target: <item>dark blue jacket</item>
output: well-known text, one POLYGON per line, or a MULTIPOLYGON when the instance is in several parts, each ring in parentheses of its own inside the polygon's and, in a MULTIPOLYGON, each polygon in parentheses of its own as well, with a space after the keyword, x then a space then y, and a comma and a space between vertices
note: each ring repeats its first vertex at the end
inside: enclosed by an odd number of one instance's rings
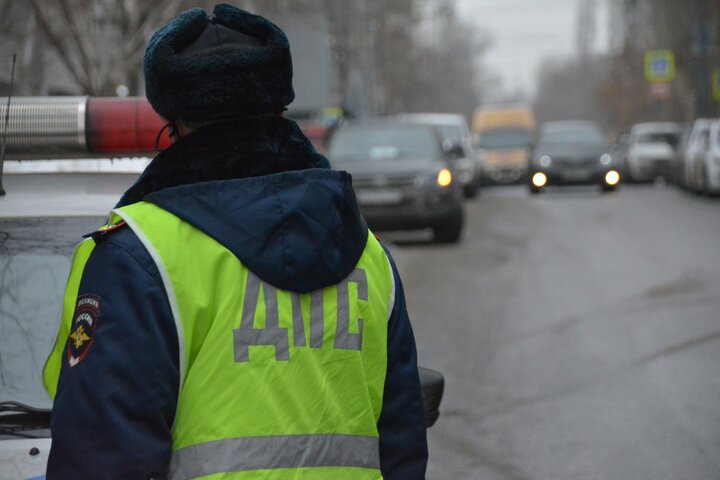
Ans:
MULTIPOLYGON (((206 127, 190 134, 156 157, 135 185, 121 199, 120 206, 144 199, 176 214, 224 245, 263 280, 286 290, 305 292, 337 283, 353 269, 365 245, 367 229, 358 211, 348 174, 327 169, 327 161, 315 152, 293 123, 279 118, 251 122, 239 121, 206 127)), ((78 296, 93 295, 100 303, 91 345, 82 360, 72 367, 64 356, 53 412, 52 427, 53 442, 47 472, 49 479, 136 479, 161 478, 167 473, 171 452, 171 432, 178 396, 178 340, 172 314, 157 267, 134 233, 127 227, 95 235, 96 246, 84 270, 78 296)), ((391 260, 397 292, 388 328, 388 366, 381 417, 379 421, 381 470, 386 480, 423 480, 428 454, 413 334, 407 314, 401 281, 391 260)))

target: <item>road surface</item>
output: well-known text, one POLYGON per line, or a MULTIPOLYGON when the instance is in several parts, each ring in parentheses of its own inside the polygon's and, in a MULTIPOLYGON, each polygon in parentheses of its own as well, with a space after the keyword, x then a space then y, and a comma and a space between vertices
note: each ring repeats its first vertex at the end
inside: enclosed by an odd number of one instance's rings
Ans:
POLYGON ((467 204, 467 229, 459 246, 440 246, 422 243, 422 235, 385 235, 400 267, 417 341, 420 364, 445 373, 446 389, 439 421, 428 433, 430 454, 427 479, 539 480, 628 479, 708 480, 720 478, 720 200, 691 196, 671 186, 629 186, 607 196, 586 188, 550 191, 533 198, 521 187, 486 189, 478 199, 467 204))

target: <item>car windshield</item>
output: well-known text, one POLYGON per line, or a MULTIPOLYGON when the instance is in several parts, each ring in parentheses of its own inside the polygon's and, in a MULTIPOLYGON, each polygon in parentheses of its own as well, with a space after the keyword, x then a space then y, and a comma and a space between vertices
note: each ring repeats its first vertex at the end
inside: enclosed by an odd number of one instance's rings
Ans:
POLYGON ((531 136, 528 130, 513 128, 490 130, 483 132, 478 136, 477 142, 478 148, 489 149, 527 148, 531 143, 531 136))
POLYGON ((638 144, 650 144, 665 143, 675 148, 678 144, 679 134, 674 132, 650 132, 646 133, 638 134, 637 141, 638 144))
POLYGON ((463 138, 462 129, 457 125, 440 124, 435 126, 436 127, 444 143, 445 142, 449 142, 455 145, 462 144, 463 138))
POLYGON ((38 408, 51 408, 51 402, 44 390, 42 382, 42 368, 56 337, 61 314, 63 295, 74 247, 81 239, 82 235, 105 223, 102 217, 80 217, 75 218, 32 218, 0 219, 0 402, 14 401, 38 408))
POLYGON ((606 142, 602 132, 598 129, 590 126, 586 127, 575 126, 566 128, 554 127, 549 127, 542 130, 540 136, 538 144, 540 149, 547 148, 554 148, 567 146, 571 147, 590 148, 601 148, 605 146, 606 142))
POLYGON ((425 160, 437 157, 440 153, 437 139, 433 134, 432 128, 420 125, 394 124, 381 124, 383 125, 353 126, 344 128, 337 132, 333 138, 328 152, 331 161, 383 161, 401 159, 410 159, 425 160))

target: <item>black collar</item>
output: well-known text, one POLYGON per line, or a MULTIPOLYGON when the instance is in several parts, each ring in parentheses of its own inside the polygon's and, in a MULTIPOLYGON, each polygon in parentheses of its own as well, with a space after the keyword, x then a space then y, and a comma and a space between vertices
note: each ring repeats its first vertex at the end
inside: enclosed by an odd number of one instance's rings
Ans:
POLYGON ((116 208, 141 201, 147 194, 176 186, 202 182, 259 176, 282 172, 312 168, 330 168, 326 158, 317 153, 309 141, 302 133, 296 123, 279 116, 268 116, 233 120, 205 126, 182 138, 156 156, 133 186, 124 193, 116 208))

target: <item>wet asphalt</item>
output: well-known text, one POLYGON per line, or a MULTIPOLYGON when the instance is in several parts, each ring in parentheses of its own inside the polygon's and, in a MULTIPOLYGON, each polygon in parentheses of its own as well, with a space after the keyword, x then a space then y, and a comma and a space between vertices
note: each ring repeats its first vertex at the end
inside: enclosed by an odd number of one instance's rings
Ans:
POLYGON ((522 187, 490 188, 467 204, 466 228, 461 243, 444 247, 425 242, 425 234, 380 234, 390 243, 402 276, 418 346, 419 364, 443 372, 447 383, 439 421, 428 433, 430 456, 427 479, 548 480, 680 480, 720 479, 720 200, 697 197, 664 185, 629 185, 605 196, 592 188, 557 189, 532 198, 522 187))

